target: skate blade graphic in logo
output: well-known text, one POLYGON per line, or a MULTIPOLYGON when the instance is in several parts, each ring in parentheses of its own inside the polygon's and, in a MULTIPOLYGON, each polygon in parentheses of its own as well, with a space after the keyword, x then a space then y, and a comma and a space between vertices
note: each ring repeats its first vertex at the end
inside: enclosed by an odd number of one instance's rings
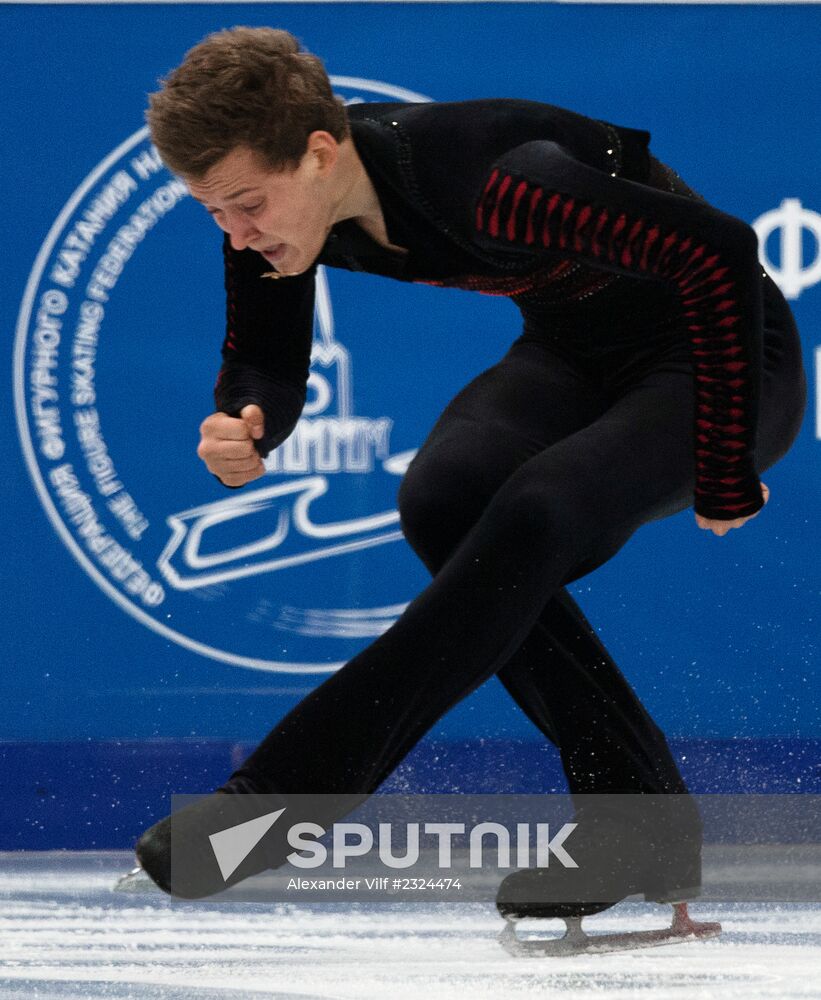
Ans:
POLYGON ((323 477, 313 477, 257 490, 242 497, 205 505, 169 516, 168 523, 172 530, 172 537, 158 560, 158 565, 165 579, 178 590, 188 590, 291 567, 320 559, 343 555, 400 539, 403 535, 397 527, 400 515, 395 511, 345 521, 319 524, 312 521, 309 510, 312 501, 328 492, 328 481, 323 477), (220 527, 243 518, 253 525, 262 524, 248 541, 217 551, 204 538, 208 532, 216 535, 220 527), (322 543, 312 548, 293 536, 292 525, 303 538, 322 543))

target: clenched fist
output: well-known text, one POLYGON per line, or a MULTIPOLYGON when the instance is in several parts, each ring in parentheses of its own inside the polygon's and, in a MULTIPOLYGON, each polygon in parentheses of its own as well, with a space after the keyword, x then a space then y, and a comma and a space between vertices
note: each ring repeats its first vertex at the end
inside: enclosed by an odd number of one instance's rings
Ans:
MULTIPOLYGON (((755 517, 761 512, 762 508, 754 514, 748 516, 730 520, 722 520, 710 519, 698 514, 695 515, 698 526, 705 530, 711 530, 716 536, 723 536, 731 529, 740 528, 748 521, 755 517)), ((760 483, 761 487, 764 504, 768 502, 770 494, 768 487, 764 483, 760 483)))
POLYGON ((200 426, 201 440, 196 452, 204 462, 209 471, 216 475, 225 485, 233 487, 241 486, 262 476, 265 472, 262 460, 254 446, 254 440, 260 439, 264 432, 264 416, 260 407, 250 403, 241 409, 239 417, 232 417, 220 412, 209 415, 200 426))

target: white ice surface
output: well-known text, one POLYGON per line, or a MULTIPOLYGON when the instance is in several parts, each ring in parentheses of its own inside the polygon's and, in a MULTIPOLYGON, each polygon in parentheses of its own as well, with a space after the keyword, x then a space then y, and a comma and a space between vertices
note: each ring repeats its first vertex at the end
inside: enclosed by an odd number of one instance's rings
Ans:
MULTIPOLYGON (((725 930, 719 939, 625 953, 557 958, 512 958, 496 942, 503 923, 490 904, 313 904, 185 903, 158 894, 132 895, 111 892, 113 882, 134 860, 125 852, 94 854, 1 854, 0 864, 0 996, 5 1000, 56 998, 167 1000, 237 1000, 241 998, 395 1000, 430 1000, 574 997, 583 1000, 680 998, 684 1000, 792 1000, 821 997, 821 905, 690 904, 695 918, 720 920, 725 930)), ((584 921, 589 932, 665 926, 669 908, 626 902, 615 909, 584 921)))

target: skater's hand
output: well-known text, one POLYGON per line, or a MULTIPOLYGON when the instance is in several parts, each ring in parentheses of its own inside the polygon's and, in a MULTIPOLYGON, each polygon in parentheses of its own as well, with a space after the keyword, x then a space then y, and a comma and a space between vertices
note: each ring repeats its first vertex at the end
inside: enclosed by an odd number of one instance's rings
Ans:
POLYGON ((242 408, 239 417, 233 417, 221 412, 213 413, 203 421, 200 428, 201 438, 197 453, 211 473, 215 475, 227 486, 235 487, 244 485, 262 476, 265 472, 262 460, 254 445, 254 440, 262 438, 264 431, 264 418, 261 408, 255 404, 249 404, 242 408))
MULTIPOLYGON (((719 520, 707 518, 697 514, 695 515, 698 527, 707 530, 712 530, 715 535, 722 536, 728 532, 731 528, 738 528, 742 526, 748 521, 757 516, 760 510, 755 513, 746 517, 742 517, 731 520, 719 520)), ((765 484, 761 483, 762 494, 765 505, 768 501, 769 497, 769 490, 765 484)))

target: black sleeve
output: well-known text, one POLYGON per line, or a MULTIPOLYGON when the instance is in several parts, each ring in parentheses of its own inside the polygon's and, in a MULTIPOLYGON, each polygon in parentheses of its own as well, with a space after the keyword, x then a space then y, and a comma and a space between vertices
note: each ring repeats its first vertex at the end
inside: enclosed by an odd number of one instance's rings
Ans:
POLYGON ((753 514, 764 505, 753 459, 761 375, 762 331, 761 272, 756 234, 749 225, 700 201, 648 187, 602 172, 575 159, 564 147, 546 140, 520 145, 496 161, 475 201, 476 241, 497 250, 503 245, 513 252, 574 257, 589 266, 668 283, 676 293, 693 360, 695 452, 695 512, 722 521, 753 514))
POLYGON ((316 266, 292 278, 271 279, 261 276, 274 270, 261 255, 252 250, 234 251, 226 235, 223 245, 227 307, 227 329, 222 348, 222 363, 213 392, 217 409, 235 417, 246 404, 257 403, 263 411, 265 419, 264 437, 254 443, 263 458, 288 437, 296 425, 305 403, 312 344, 316 266))

